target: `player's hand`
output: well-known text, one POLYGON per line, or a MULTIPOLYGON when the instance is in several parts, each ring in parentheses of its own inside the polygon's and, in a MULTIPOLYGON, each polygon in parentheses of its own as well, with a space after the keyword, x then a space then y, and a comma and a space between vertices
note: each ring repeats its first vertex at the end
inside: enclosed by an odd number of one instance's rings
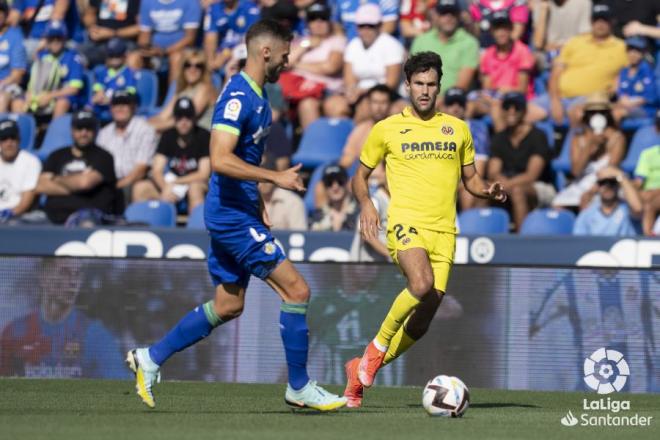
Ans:
POLYGON ((300 192, 305 190, 302 179, 300 176, 299 171, 303 164, 298 164, 292 167, 291 167, 286 170, 278 172, 275 179, 273 183, 279 187, 286 189, 300 192))
POLYGON ((507 195, 503 187, 500 182, 496 182, 491 184, 489 188, 483 190, 483 193, 489 197, 490 199, 498 202, 503 203, 507 200, 507 195))
POLYGON ((378 238, 378 231, 381 230, 380 218, 376 209, 371 201, 365 204, 361 207, 360 220, 360 231, 362 239, 365 241, 378 238))

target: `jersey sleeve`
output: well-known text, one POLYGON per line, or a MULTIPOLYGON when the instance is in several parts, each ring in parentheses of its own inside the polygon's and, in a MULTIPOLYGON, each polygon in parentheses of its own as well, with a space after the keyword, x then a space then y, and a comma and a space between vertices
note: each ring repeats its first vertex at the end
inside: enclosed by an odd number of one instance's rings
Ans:
POLYGON ((31 191, 35 189, 37 185, 39 176, 42 168, 41 163, 35 156, 29 155, 29 161, 31 166, 27 168, 24 178, 21 183, 21 191, 31 191))
POLYGON ((67 74, 63 79, 62 83, 74 88, 81 89, 84 87, 83 76, 82 58, 76 53, 70 58, 70 62, 68 64, 67 74))
POLYGON ((199 25, 202 14, 200 3, 199 1, 188 1, 184 10, 184 15, 182 21, 183 21, 182 25, 184 29, 198 29, 199 25))
POLYGON ((474 144, 473 139, 467 124, 463 123, 462 126, 464 133, 463 145, 460 151, 461 157, 461 166, 469 165, 474 163, 475 159, 474 144))
POLYGON ((394 21, 398 20, 399 16, 399 8, 400 4, 399 0, 380 0, 379 3, 382 15, 382 21, 394 21))
POLYGON ((26 52, 22 37, 19 31, 15 32, 12 32, 12 41, 10 44, 10 67, 13 69, 27 69, 28 64, 26 52))
POLYGON ((151 6, 150 2, 147 0, 142 0, 140 4, 139 17, 139 24, 140 30, 145 31, 150 31, 154 28, 154 24, 149 12, 150 12, 151 6))
POLYGON ((385 156, 386 150, 386 146, 383 135, 383 128, 381 123, 377 123, 371 130, 363 146, 360 156, 360 162, 369 168, 374 169, 382 161, 385 156))
POLYGON ((228 132, 238 136, 242 133, 242 128, 248 119, 251 112, 249 101, 245 92, 227 89, 221 95, 218 100, 215 107, 212 122, 212 129, 228 132))

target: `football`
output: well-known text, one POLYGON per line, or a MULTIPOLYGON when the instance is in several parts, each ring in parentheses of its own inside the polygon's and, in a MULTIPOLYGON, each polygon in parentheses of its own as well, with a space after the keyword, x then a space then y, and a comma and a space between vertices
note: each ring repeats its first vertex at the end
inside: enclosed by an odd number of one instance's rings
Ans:
POLYGON ((469 405, 469 391, 465 384, 459 379, 453 376, 439 375, 428 382, 424 388, 422 402, 424 408, 429 415, 434 416, 457 417, 462 417, 469 405))

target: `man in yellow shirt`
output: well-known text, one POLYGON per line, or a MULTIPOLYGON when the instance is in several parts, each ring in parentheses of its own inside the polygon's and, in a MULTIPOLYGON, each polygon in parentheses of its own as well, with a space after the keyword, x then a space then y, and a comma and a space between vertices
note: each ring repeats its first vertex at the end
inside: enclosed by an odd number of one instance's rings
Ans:
MULTIPOLYGON (((585 96, 601 92, 614 92, 616 79, 619 73, 628 63, 624 41, 612 35, 612 12, 608 4, 598 3, 592 7, 592 32, 573 37, 564 45, 559 55, 554 61, 548 85, 548 94, 537 97, 528 107, 528 119, 533 122, 539 121, 551 116, 554 121, 560 124, 564 122, 565 113, 577 104, 581 104, 585 96)), ((579 120, 579 111, 574 117, 579 120)))
POLYGON ((499 183, 487 184, 476 172, 472 137, 465 122, 452 116, 434 111, 442 74, 442 61, 434 52, 421 52, 414 55, 405 63, 406 87, 410 96, 411 106, 375 124, 362 150, 359 167, 353 180, 353 191, 361 206, 360 229, 365 240, 375 238, 380 225, 378 213, 369 196, 368 185, 369 175, 381 161, 385 159, 387 180, 391 196, 388 217, 387 243, 390 254, 408 280, 407 287, 397 296, 376 337, 367 347, 362 358, 354 358, 346 364, 348 383, 344 394, 350 407, 361 407, 363 388, 372 385, 376 373, 380 367, 398 357, 426 332, 445 291, 454 255, 456 230, 455 225, 457 189, 459 177, 468 191, 475 196, 502 202, 506 200, 506 194, 499 183))

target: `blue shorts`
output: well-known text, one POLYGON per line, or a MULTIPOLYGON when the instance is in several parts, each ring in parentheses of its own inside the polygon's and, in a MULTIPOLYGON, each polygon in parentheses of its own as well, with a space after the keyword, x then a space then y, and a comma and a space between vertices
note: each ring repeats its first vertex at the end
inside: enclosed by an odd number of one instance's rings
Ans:
POLYGON ((269 230, 258 220, 244 222, 238 226, 208 230, 211 238, 208 256, 208 269, 214 285, 225 284, 236 284, 244 288, 248 286, 250 274, 263 279, 267 278, 272 272, 286 257, 282 249, 278 246, 269 230))

